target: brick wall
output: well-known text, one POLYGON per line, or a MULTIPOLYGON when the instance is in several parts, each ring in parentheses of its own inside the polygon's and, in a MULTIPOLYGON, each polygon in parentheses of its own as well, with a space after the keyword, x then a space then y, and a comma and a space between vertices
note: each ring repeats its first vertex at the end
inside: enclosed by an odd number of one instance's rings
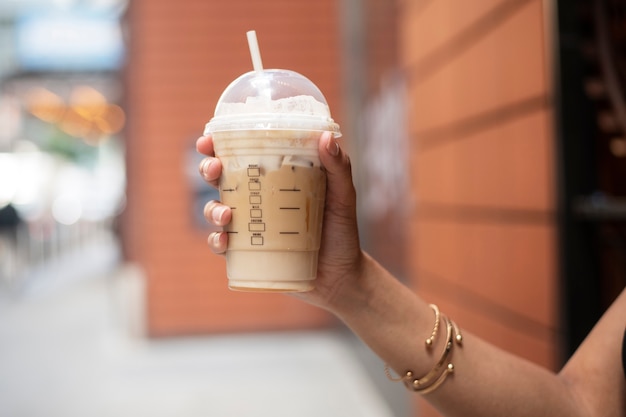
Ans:
POLYGON ((128 17, 130 50, 126 77, 129 120, 127 133, 128 203, 122 226, 123 241, 127 256, 141 265, 147 276, 148 333, 155 336, 223 331, 272 329, 326 325, 331 319, 319 310, 284 296, 235 293, 227 290, 224 260, 210 254, 205 242, 210 229, 193 221, 194 189, 190 177, 197 174, 196 164, 189 161, 195 141, 212 115, 216 101, 224 88, 237 76, 251 69, 245 32, 252 29, 257 31, 265 67, 288 68, 302 73, 314 81, 325 94, 335 118, 341 120, 339 97, 338 25, 335 4, 332 0, 309 1, 197 0, 133 0, 128 17))
MULTIPOLYGON (((437 303, 463 327, 507 350, 550 368, 558 366, 558 312, 554 134, 552 130, 553 107, 551 101, 548 10, 541 0, 440 0, 419 2, 400 1, 400 63, 408 76, 410 109, 409 126, 412 189, 417 202, 411 217, 409 246, 411 278, 418 292, 428 300, 437 303)), ((438 414, 420 402, 421 416, 438 414)))

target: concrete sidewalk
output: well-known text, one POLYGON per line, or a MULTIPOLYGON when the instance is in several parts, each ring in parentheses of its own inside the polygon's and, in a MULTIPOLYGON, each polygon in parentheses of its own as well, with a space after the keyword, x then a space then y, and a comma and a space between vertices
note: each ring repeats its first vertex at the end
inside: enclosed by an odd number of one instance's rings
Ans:
POLYGON ((119 286, 120 282, 134 282, 124 275, 137 273, 134 268, 117 266, 103 275, 42 288, 0 301, 0 417, 204 417, 249 416, 294 417, 398 417, 390 409, 356 357, 354 343, 340 331, 266 333, 151 340, 141 337, 128 320, 133 315, 123 311, 120 294, 138 288, 119 286))

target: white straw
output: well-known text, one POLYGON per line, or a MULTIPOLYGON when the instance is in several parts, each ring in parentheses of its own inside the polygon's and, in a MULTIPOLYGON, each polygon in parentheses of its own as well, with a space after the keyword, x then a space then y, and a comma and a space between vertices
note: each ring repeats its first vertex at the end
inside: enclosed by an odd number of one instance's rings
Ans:
POLYGON ((260 52, 256 35, 256 32, 253 30, 247 32, 247 37, 251 56, 254 70, 258 72, 263 72, 263 67, 260 52))

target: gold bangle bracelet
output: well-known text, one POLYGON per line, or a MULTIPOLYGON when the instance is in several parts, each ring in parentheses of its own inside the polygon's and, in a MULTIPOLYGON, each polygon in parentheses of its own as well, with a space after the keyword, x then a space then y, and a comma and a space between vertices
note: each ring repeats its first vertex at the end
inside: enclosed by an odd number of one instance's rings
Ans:
POLYGON ((449 363, 443 373, 439 377, 432 385, 422 388, 418 389, 414 389, 414 391, 419 393, 423 395, 430 393, 434 391, 441 386, 449 374, 452 374, 454 371, 454 365, 451 363, 449 363))
MULTIPOLYGON (((450 374, 454 373, 455 368, 452 362, 449 362, 437 379, 431 384, 426 386, 418 387, 413 387, 414 391, 424 395, 432 392, 439 388, 450 374)), ((452 348, 453 345, 452 340, 454 340, 457 345, 461 346, 463 339, 459 329, 455 322, 448 318, 444 317, 445 320, 452 326, 454 334, 454 339, 449 339, 448 342, 452 348)))
POLYGON ((445 364, 453 346, 453 326, 450 320, 445 315, 441 315, 441 318, 445 324, 446 328, 446 335, 444 348, 439 360, 427 374, 419 378, 410 378, 404 381, 405 385, 409 388, 416 391, 421 389, 426 386, 429 386, 433 377, 438 374, 442 366, 445 364))
MULTIPOLYGON (((440 323, 440 311, 437 305, 433 304, 428 304, 435 314, 435 321, 430 336, 425 340, 425 344, 428 349, 431 348, 437 335, 440 323)), ((409 380, 413 377, 413 373, 411 371, 407 371, 404 376, 394 377, 391 373, 387 364, 385 364, 385 373, 388 379, 394 382, 409 380)))
POLYGON ((462 346, 463 342, 463 337, 459 328, 456 323, 445 315, 441 313, 436 305, 432 304, 430 306, 435 313, 435 324, 430 336, 426 340, 426 348, 430 349, 434 343, 441 321, 443 321, 446 331, 444 348, 440 357, 436 364, 423 376, 415 379, 414 374, 411 370, 407 370, 404 375, 393 377, 387 364, 385 364, 385 372, 388 378, 393 381, 402 381, 407 388, 422 395, 430 393, 439 388, 445 381, 450 374, 454 373, 455 369, 453 363, 448 360, 453 350, 454 344, 462 346))

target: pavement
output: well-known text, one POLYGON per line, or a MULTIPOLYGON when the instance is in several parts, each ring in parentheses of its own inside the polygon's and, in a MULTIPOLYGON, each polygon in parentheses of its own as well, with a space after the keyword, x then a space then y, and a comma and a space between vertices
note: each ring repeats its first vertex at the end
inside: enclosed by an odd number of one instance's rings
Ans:
MULTIPOLYGON (((134 266, 122 263, 115 245, 106 240, 82 249, 80 253, 30 272, 18 289, 0 291, 0 417, 240 417, 244 416, 261 417, 405 417, 409 415, 406 398, 398 394, 404 390, 380 382, 369 370, 373 356, 343 329, 271 333, 214 335, 153 340, 143 337, 141 329, 141 309, 129 303, 142 291, 140 270, 134 266)), ((382 364, 375 363, 376 372, 382 375, 382 364)))

